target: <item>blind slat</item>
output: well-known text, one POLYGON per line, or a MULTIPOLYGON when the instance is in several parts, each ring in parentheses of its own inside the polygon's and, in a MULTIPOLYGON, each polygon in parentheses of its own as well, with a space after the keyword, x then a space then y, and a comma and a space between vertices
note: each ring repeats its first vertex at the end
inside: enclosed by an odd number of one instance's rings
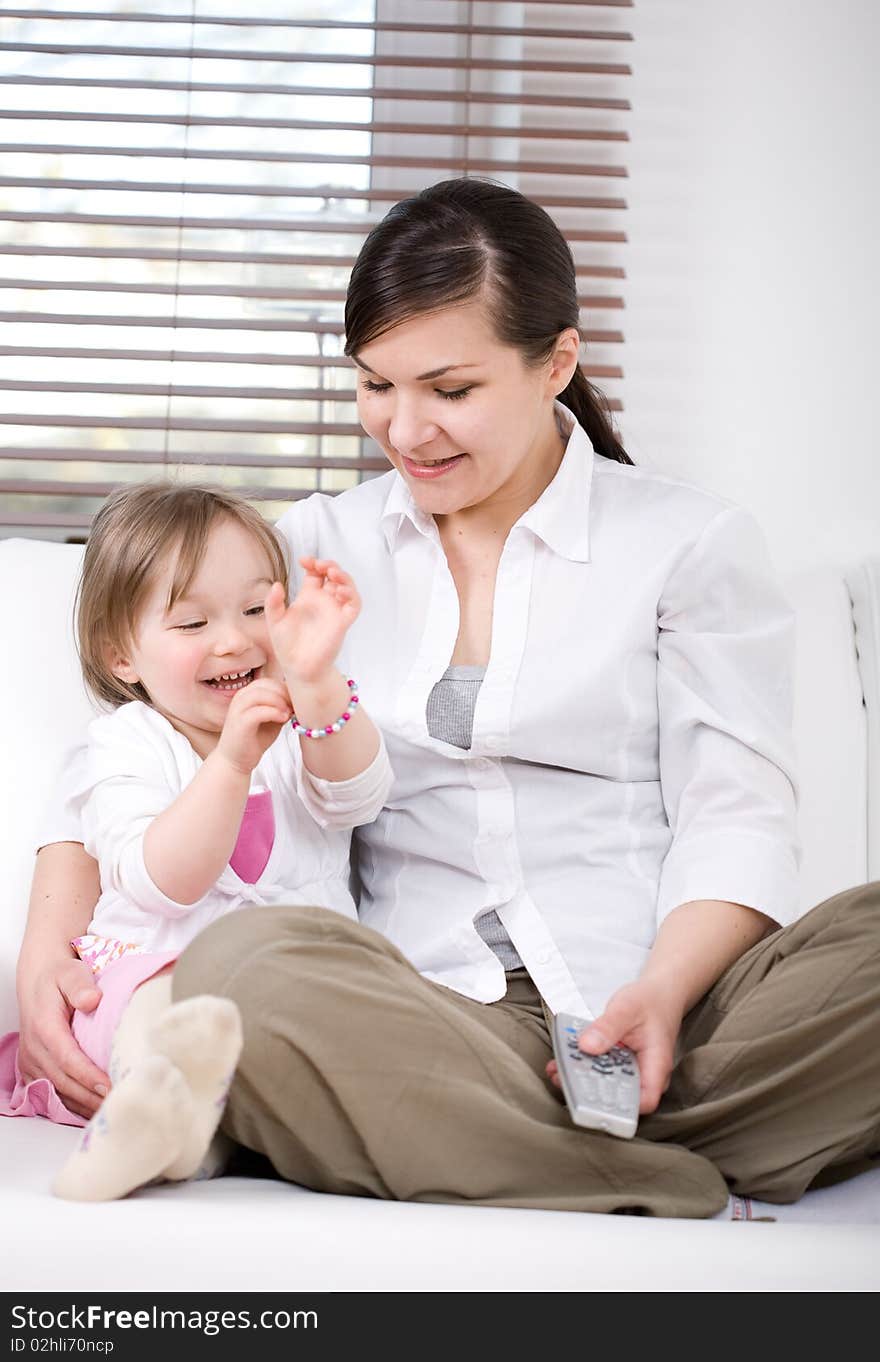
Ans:
MULTIPOLYGON (((336 335, 344 334, 343 324, 337 322, 238 318, 208 318, 136 316, 116 316, 112 314, 77 314, 0 311, 0 321, 77 325, 87 325, 195 329, 289 331, 336 335)), ((582 328, 581 334, 585 340, 600 343, 618 343, 623 341, 622 333, 582 328)))
POLYGON ((625 98, 531 93, 507 94, 502 91, 484 92, 472 90, 453 92, 447 90, 406 88, 297 86, 263 83, 232 83, 113 78, 57 77, 40 77, 22 74, 13 76, 0 76, 0 85, 68 86, 90 88, 182 91, 195 94, 208 93, 245 93, 262 95, 271 94, 305 97, 311 96, 392 100, 416 100, 454 104, 460 103, 523 107, 531 106, 626 111, 631 109, 630 101, 625 98))
MULTIPOLYGON (((299 186, 215 184, 168 182, 114 181, 110 183, 101 180, 33 177, 0 176, 0 187, 9 188, 21 187, 45 190, 70 189, 116 191, 124 193, 160 193, 287 198, 309 198, 374 202, 396 202, 401 196, 401 188, 373 189, 326 185, 321 187, 299 186)), ((621 210, 627 207, 625 199, 541 194, 539 201, 544 208, 563 207, 621 210)), ((459 163, 460 168, 468 161, 464 156, 459 163)), ((261 225, 266 231, 266 222, 261 225)))
MULTIPOLYGON (((386 459, 367 456, 342 457, 328 456, 265 455, 242 451, 230 453, 213 452, 209 455, 179 453, 174 456, 173 463, 195 467, 236 467, 240 466, 274 468, 278 466, 338 470, 388 471, 389 465, 386 459)), ((42 446, 38 449, 18 446, 0 446, 0 460, 63 462, 86 462, 143 465, 169 464, 168 450, 130 450, 123 452, 103 448, 66 446, 60 447, 42 446)))
MULTIPOLYGON (((145 417, 108 418, 97 416, 82 416, 70 414, 35 416, 29 413, 0 413, 0 425, 46 428, 146 430, 265 434, 363 437, 362 427, 356 423, 273 421, 252 419, 236 421, 203 417, 145 417)), ((611 410, 620 409, 613 398, 606 403, 611 410)), ((127 457, 119 456, 118 462, 128 462, 127 457)))
POLYGON ((0 43, 0 51, 54 55, 88 56, 161 57, 191 60, 198 59, 246 62, 266 62, 290 64, 331 64, 335 66, 354 65, 358 66, 454 70, 482 70, 500 72, 539 72, 549 74, 628 76, 633 73, 628 65, 616 63, 537 60, 521 61, 474 57, 458 57, 450 58, 403 54, 391 56, 317 52, 266 52, 234 49, 137 47, 97 44, 84 47, 78 44, 48 43, 0 43))
MULTIPOLYGON (((248 263, 258 267, 265 264, 300 265, 351 267, 355 263, 356 256, 321 255, 317 254, 287 255, 262 252, 252 253, 183 249, 133 247, 127 248, 94 246, 82 247, 61 247, 0 243, 0 256, 118 258, 145 260, 185 260, 207 262, 248 263)), ((624 279, 625 273, 622 267, 585 264, 575 264, 576 276, 624 279)))
MULTIPOLYGON (((354 154, 326 154, 308 152, 240 151, 233 149, 195 149, 188 151, 182 148, 91 146, 86 144, 0 143, 0 153, 136 157, 178 160, 189 168, 194 161, 205 160, 237 161, 255 163, 354 165, 421 170, 426 168, 458 171, 465 160, 471 170, 549 175, 578 175, 610 178, 627 176, 626 168, 618 165, 495 159, 471 155, 452 157, 361 156, 354 154)), ((248 193, 248 186, 236 187, 204 192, 248 193)), ((292 188, 285 193, 299 196, 300 190, 292 188)), ((267 192, 272 187, 264 186, 260 192, 267 192)), ((59 183, 53 178, 51 184, 59 183)))
MULTIPOLYGON (((252 299, 340 302, 345 300, 346 290, 341 288, 288 288, 277 286, 259 286, 158 284, 122 281, 118 282, 16 278, 0 278, 0 289, 102 292, 149 295, 238 297, 252 299)), ((581 307, 620 309, 624 306, 623 298, 609 295, 578 295, 581 307)))
MULTIPOLYGON (((364 236, 379 219, 369 218, 330 221, 314 215, 311 219, 252 218, 223 218, 177 217, 146 215, 129 215, 0 211, 0 221, 108 225, 143 226, 184 230, 227 228, 248 230, 298 232, 320 232, 329 234, 354 233, 364 236)), ((565 234, 568 242, 625 243, 627 238, 623 232, 600 229, 567 228, 565 234)))
POLYGON ((40 346, 0 346, 0 355, 102 359, 117 359, 127 362, 138 360, 162 362, 209 363, 286 365, 292 367, 309 367, 354 368, 353 363, 345 356, 265 354, 247 352, 162 350, 79 347, 40 346))
MULTIPOLYGON (((0 479, 0 496, 26 493, 50 496, 104 498, 119 487, 125 485, 118 480, 103 482, 71 482, 48 480, 36 485, 25 480, 0 479)), ((289 486, 270 486, 255 484, 238 487, 236 491, 252 500, 282 501, 294 498, 297 492, 302 493, 302 489, 289 486)))
POLYGON ((39 109, 0 109, 0 120, 98 122, 115 124, 158 125, 180 125, 188 127, 232 127, 327 132, 354 131, 372 134, 387 132, 397 135, 486 137, 540 140, 592 140, 618 142, 629 142, 629 134, 626 130, 567 127, 562 128, 454 123, 435 124, 391 123, 374 120, 367 124, 353 121, 328 122, 319 120, 192 116, 168 114, 127 114, 119 113, 50 111, 39 109))
POLYGON ((127 11, 23 10, 0 8, 0 17, 64 20, 124 22, 242 27, 257 29, 264 27, 283 29, 314 29, 324 31, 400 32, 421 35, 447 35, 512 36, 520 38, 557 38, 597 41, 633 41, 633 34, 620 30, 587 30, 571 32, 557 28, 516 27, 469 23, 415 23, 407 21, 387 20, 373 21, 296 18, 248 18, 191 13, 178 15, 158 13, 127 11))
POLYGON ((517 27, 472 23, 417 23, 393 20, 369 21, 336 20, 325 18, 247 18, 203 15, 194 13, 178 15, 157 13, 57 10, 13 10, 0 7, 0 17, 76 21, 157 23, 163 25, 201 25, 254 28, 307 29, 333 32, 404 33, 421 36, 511 36, 524 39, 536 38, 594 41, 633 41, 633 34, 622 30, 587 30, 572 32, 557 28, 517 27))
MULTIPOLYGON (((84 531, 88 529, 93 518, 91 514, 47 511, 23 512, 8 511, 0 507, 0 524, 12 528, 59 528, 84 531)), ((288 491, 283 500, 293 500, 304 499, 311 494, 312 489, 288 491)), ((275 500, 271 493, 259 496, 261 500, 275 500)))
MULTIPOLYGON (((143 416, 116 418, 88 415, 62 414, 0 413, 0 425, 44 428, 158 430, 233 433, 271 433, 285 435, 332 435, 362 437, 363 431, 358 423, 343 423, 219 419, 204 417, 151 417, 143 416)), ((118 462, 127 462, 126 457, 120 457, 118 462)))
MULTIPOLYGON (((48 347, 0 346, 0 356, 4 355, 98 359, 141 360, 163 362, 226 364, 238 365, 245 364, 280 365, 292 367, 354 368, 353 362, 343 355, 334 356, 239 353, 224 351, 181 351, 104 349, 87 347, 48 347)), ((623 378, 623 372, 620 366, 587 363, 580 365, 588 377, 605 378, 623 378)))
POLYGON ((278 388, 237 386, 206 386, 133 383, 48 381, 0 379, 0 391, 39 392, 89 393, 160 396, 171 399, 190 396, 247 399, 266 399, 290 401, 330 401, 340 403, 353 403, 356 399, 356 389, 310 388, 278 388))
MULTIPOLYGON (((11 413, 0 413, 0 425, 49 428, 187 431, 318 435, 363 436, 361 425, 350 423, 326 423, 285 421, 216 419, 206 417, 174 418, 138 416, 130 417, 107 417, 96 415, 11 413)), ((127 462, 122 455, 118 462, 127 462)))

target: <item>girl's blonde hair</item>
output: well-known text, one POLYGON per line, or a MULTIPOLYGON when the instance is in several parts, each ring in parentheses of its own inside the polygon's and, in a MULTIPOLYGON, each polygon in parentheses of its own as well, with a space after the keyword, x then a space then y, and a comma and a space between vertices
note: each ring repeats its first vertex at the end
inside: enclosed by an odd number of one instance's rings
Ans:
POLYGON ((151 702, 142 685, 127 683, 114 676, 109 662, 113 654, 125 655, 136 636, 139 614, 161 568, 175 555, 168 609, 186 592, 201 562, 212 526, 223 520, 233 520, 256 538, 267 554, 274 578, 288 588, 288 567, 284 550, 272 527, 245 500, 218 488, 161 481, 127 486, 111 494, 93 520, 76 596, 76 635, 83 676, 88 688, 98 700, 115 707, 133 700, 151 702))

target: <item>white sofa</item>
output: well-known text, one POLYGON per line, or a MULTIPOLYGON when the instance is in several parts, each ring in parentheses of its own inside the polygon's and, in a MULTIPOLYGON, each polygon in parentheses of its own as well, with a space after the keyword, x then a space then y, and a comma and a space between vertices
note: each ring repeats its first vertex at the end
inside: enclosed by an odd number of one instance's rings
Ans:
MULTIPOLYGON (((5 1291, 505 1290, 855 1290, 880 1287, 880 1167, 832 1189, 814 1191, 776 1223, 738 1224, 382 1202, 317 1194, 279 1182, 235 1177, 142 1192, 122 1202, 84 1207, 54 1200, 47 1191, 50 1176, 79 1132, 38 1120, 0 1118, 0 1169, 4 1226, 0 1279, 5 1291)), ((803 898, 806 905, 880 874, 880 561, 851 570, 820 569, 787 583, 800 620, 796 725, 802 773, 803 898)), ((40 810, 65 746, 79 732, 89 713, 72 644, 72 595, 82 549, 36 541, 0 541, 0 594, 4 635, 0 742, 4 776, 0 844, 6 876, 3 930, 0 934, 0 1033, 16 1028, 14 966, 24 922, 40 810)))

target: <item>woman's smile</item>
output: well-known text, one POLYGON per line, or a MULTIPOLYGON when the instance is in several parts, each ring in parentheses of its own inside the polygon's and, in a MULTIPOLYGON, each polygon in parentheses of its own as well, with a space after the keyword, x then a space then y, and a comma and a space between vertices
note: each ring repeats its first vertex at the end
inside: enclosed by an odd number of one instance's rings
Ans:
POLYGON ((437 460, 426 461, 418 461, 406 456, 401 456, 402 462, 407 473, 414 478, 430 480, 443 476, 459 466, 469 456, 464 453, 437 460))

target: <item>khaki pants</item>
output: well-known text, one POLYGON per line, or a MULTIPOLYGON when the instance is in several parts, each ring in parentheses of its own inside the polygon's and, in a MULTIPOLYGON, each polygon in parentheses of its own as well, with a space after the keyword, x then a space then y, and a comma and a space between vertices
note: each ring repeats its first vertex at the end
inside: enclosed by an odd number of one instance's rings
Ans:
POLYGON ((543 1072, 552 1052, 540 997, 524 971, 510 977, 505 999, 483 1005, 423 979, 382 935, 319 908, 259 908, 231 914, 211 926, 183 953, 172 978, 175 999, 210 992, 232 997, 243 1012, 245 1043, 222 1128, 239 1143, 267 1157, 280 1177, 322 1191, 402 1200, 699 1217, 720 1211, 730 1190, 777 1202, 795 1201, 814 1181, 850 1176, 880 1149, 880 891, 880 882, 838 894, 789 927, 762 940, 737 961, 685 1018, 672 1082, 657 1112, 641 1121, 637 1138, 626 1141, 576 1128, 543 1072))

